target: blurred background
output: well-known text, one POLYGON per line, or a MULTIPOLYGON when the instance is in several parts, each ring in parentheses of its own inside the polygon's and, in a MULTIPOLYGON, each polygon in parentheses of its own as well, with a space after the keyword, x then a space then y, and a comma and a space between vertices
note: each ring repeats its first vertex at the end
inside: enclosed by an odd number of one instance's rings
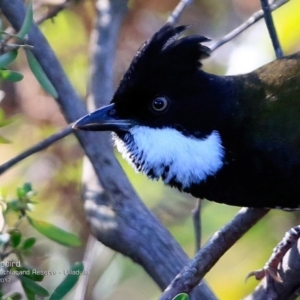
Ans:
MULTIPOLYGON (((46 150, 28 158, 1 176, 0 187, 2 196, 9 200, 13 197, 17 186, 22 186, 24 182, 31 182, 37 193, 33 215, 79 235, 83 241, 83 246, 78 248, 66 248, 46 239, 26 226, 22 227, 25 234, 38 237, 38 243, 33 247, 34 255, 28 257, 29 264, 35 268, 43 270, 59 270, 68 269, 71 263, 83 260, 89 229, 86 223, 81 200, 81 172, 83 152, 73 136, 69 136, 46 150)), ((26 76, 20 83, 2 82, 1 89, 6 93, 0 104, 7 117, 14 117, 15 121, 10 125, 0 129, 0 134, 9 139, 11 144, 0 144, 0 165, 4 162, 67 125, 55 101, 43 91, 29 69, 26 60, 21 57, 12 67, 26 76)), ((257 282, 252 278, 245 283, 245 277, 251 271, 263 266, 273 248, 289 228, 300 223, 300 214, 274 210, 245 235, 218 263, 205 278, 213 290, 220 299, 240 299, 252 291, 257 282)), ((56 53, 74 87, 85 100, 89 79, 89 41, 96 14, 95 0, 81 1, 77 0, 52 20, 46 21, 39 26, 56 53)), ((148 300, 157 298, 160 294, 160 290, 142 268, 127 258, 114 252, 97 242, 97 246, 93 254, 94 258, 89 279, 87 299, 107 300, 130 299, 148 300)), ((164 187, 162 183, 149 181, 145 176, 135 173, 124 161, 120 160, 134 187, 147 206, 152 209, 180 243, 191 258, 194 254, 194 239, 191 213, 196 201, 190 196, 178 193, 176 190, 164 187)), ((130 0, 129 11, 122 25, 114 67, 116 88, 137 49, 161 27, 178 2, 173 0, 130 0)), ((204 70, 220 75, 246 73, 274 59, 274 54, 264 22, 260 21, 238 37, 216 51, 204 63, 204 70)), ((179 24, 190 24, 189 33, 205 35, 215 41, 242 23, 260 8, 260 0, 196 0, 186 8, 180 19, 179 24)), ((274 13, 275 22, 285 55, 300 50, 300 0, 292 0, 274 13)), ((202 214, 203 230, 203 243, 217 230, 234 216, 238 208, 205 201, 202 214)), ((40 0, 34 2, 37 18, 50 7, 63 2, 58 0, 40 0)), ((46 276, 43 285, 51 292, 64 277, 63 275, 46 276)), ((65 299, 77 299, 71 294, 65 299)))

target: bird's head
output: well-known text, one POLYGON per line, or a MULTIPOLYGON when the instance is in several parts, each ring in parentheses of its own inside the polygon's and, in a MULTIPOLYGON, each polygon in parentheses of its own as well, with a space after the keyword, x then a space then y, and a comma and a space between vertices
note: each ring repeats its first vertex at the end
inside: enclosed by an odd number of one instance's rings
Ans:
POLYGON ((118 150, 140 171, 146 173, 149 177, 157 179, 161 177, 167 184, 188 190, 189 186, 205 180, 208 176, 213 175, 223 166, 224 152, 221 139, 218 131, 218 127, 222 119, 222 109, 219 103, 219 93, 216 83, 218 77, 210 76, 200 69, 202 59, 208 57, 210 52, 209 48, 201 44, 209 40, 202 36, 190 36, 179 38, 180 34, 185 30, 186 26, 173 27, 166 25, 140 48, 133 59, 112 100, 110 105, 99 109, 76 122, 73 128, 82 130, 101 131, 109 130, 115 132, 114 139, 118 150))

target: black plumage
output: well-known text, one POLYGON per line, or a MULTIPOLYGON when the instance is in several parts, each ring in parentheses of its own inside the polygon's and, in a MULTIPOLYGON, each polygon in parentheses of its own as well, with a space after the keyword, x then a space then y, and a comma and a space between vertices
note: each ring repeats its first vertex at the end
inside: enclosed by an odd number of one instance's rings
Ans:
POLYGON ((151 178, 162 178, 166 184, 176 187, 197 197, 238 206, 298 209, 300 205, 300 53, 276 60, 250 73, 236 76, 219 76, 203 71, 201 60, 208 57, 210 52, 209 48, 203 45, 208 39, 202 36, 178 37, 187 28, 183 26, 174 27, 166 25, 139 49, 119 86, 109 107, 102 108, 78 121, 73 127, 84 130, 111 130, 116 132, 119 147, 137 168, 145 173, 151 178), (204 158, 193 166, 191 160, 196 155, 191 145, 199 146, 199 154, 204 158), (170 156, 161 146, 169 145, 170 156), (187 149, 192 152, 181 155, 187 149), (168 142, 164 143, 163 132, 168 142), (184 178, 185 174, 191 178, 184 178))

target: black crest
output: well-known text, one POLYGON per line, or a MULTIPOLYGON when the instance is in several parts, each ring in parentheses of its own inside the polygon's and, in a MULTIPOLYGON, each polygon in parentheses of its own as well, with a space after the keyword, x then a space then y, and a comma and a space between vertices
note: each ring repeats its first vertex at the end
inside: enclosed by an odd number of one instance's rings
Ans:
POLYGON ((151 39, 143 44, 134 57, 129 69, 129 72, 138 67, 149 64, 150 65, 157 62, 169 64, 170 68, 173 63, 177 65, 183 64, 184 66, 191 65, 195 66, 195 62, 198 67, 201 66, 200 61, 198 65, 196 62, 202 59, 207 58, 210 54, 210 49, 207 47, 199 44, 210 40, 203 36, 190 36, 179 38, 180 34, 188 27, 183 25, 176 27, 167 24, 160 29, 151 39))
MULTIPOLYGON (((148 41, 143 44, 137 52, 124 76, 116 93, 116 95, 122 93, 124 89, 128 89, 129 86, 137 84, 138 79, 143 77, 143 79, 156 76, 161 76, 164 71, 187 74, 198 70, 202 66, 200 60, 209 57, 210 53, 210 49, 200 43, 209 41, 210 40, 203 36, 188 36, 180 38, 180 35, 188 26, 181 26, 173 27, 172 25, 166 24, 148 41)), ((117 99, 112 100, 116 101, 117 99)))

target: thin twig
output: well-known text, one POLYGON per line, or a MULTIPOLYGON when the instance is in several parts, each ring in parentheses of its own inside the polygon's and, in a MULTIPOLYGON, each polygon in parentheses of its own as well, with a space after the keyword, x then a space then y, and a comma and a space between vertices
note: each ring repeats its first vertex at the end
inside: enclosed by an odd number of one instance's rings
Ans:
POLYGON ((52 135, 41 142, 31 147, 20 154, 16 156, 0 166, 0 175, 19 162, 35 153, 45 149, 51 145, 55 142, 65 137, 73 132, 72 127, 68 126, 61 131, 52 135))
POLYGON ((275 52, 276 58, 280 58, 283 56, 283 52, 278 38, 273 20, 271 11, 270 6, 268 0, 261 0, 261 5, 264 13, 264 17, 267 28, 272 42, 273 47, 275 52))
POLYGON ((175 8, 170 15, 167 20, 167 23, 172 24, 172 25, 178 22, 179 17, 187 5, 188 5, 193 1, 191 0, 181 0, 175 8))
MULTIPOLYGON (((240 34, 248 28, 260 20, 264 17, 264 13, 262 10, 258 10, 260 11, 255 12, 249 19, 238 27, 236 28, 226 35, 221 39, 210 46, 211 52, 215 51, 218 48, 234 38, 240 34)), ((280 7, 290 1, 288 0, 280 0, 270 6, 270 10, 273 11, 280 7)))
POLYGON ((85 276, 81 276, 76 286, 76 291, 75 293, 78 300, 82 300, 86 299, 86 293, 88 289, 88 285, 90 277, 90 274, 93 262, 95 249, 96 241, 95 237, 90 234, 88 238, 84 254, 83 263, 84 264, 85 276))
POLYGON ((202 236, 201 238, 202 233, 201 214, 201 206, 202 200, 203 199, 199 198, 197 200, 196 198, 196 203, 195 207, 192 211, 193 222, 195 235, 195 247, 196 253, 200 250, 201 246, 201 242, 202 236))
MULTIPOLYGON (((39 25, 48 19, 52 19, 56 16, 57 16, 59 12, 60 12, 66 8, 70 5, 70 0, 66 0, 64 3, 57 5, 48 10, 48 11, 37 20, 36 19, 36 24, 39 25)), ((16 38, 15 31, 12 27, 8 27, 3 33, 8 36, 4 39, 3 44, 4 44, 8 47, 10 45, 6 45, 11 38, 16 38)), ((22 45, 25 46, 30 46, 28 45, 22 45)), ((16 45, 19 46, 23 46, 21 45, 16 45)))
POLYGON ((39 25, 48 19, 51 19, 55 17, 60 12, 66 8, 70 5, 70 0, 66 0, 64 3, 57 5, 48 10, 47 13, 46 13, 37 20, 36 23, 39 25))

